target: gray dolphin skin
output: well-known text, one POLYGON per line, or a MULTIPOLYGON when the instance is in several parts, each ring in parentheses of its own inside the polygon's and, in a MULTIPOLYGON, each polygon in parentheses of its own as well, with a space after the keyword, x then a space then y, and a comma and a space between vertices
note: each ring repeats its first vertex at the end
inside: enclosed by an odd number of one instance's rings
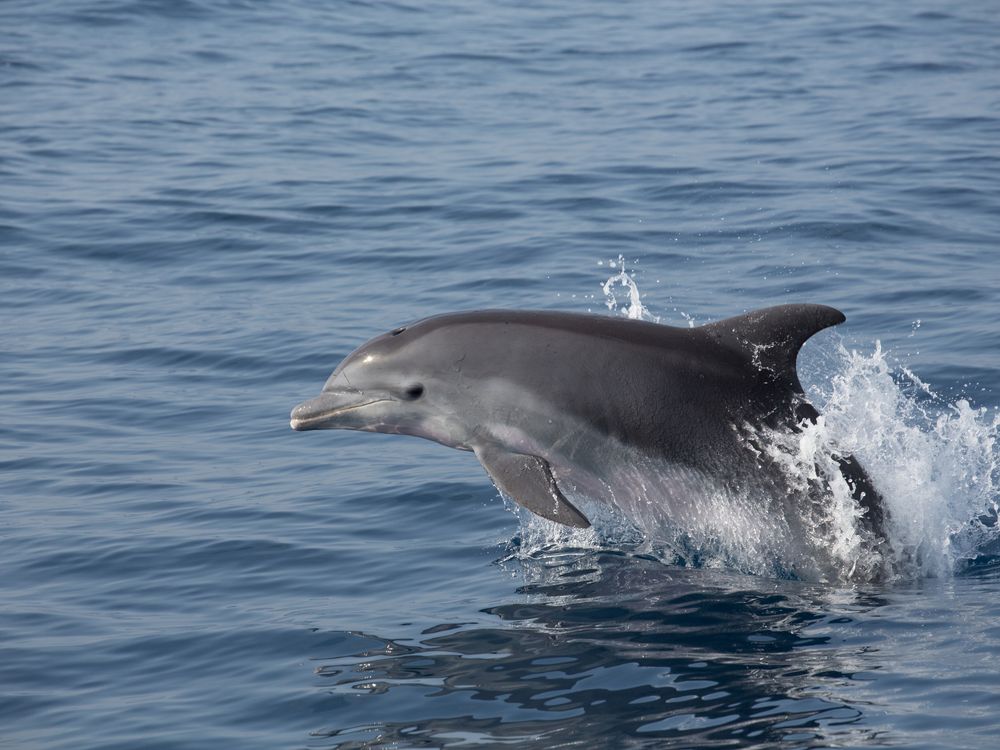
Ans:
MULTIPOLYGON (((768 431, 791 434, 819 415, 805 399, 794 365, 801 346, 813 333, 846 320, 841 311, 821 305, 793 304, 769 308, 693 328, 681 328, 620 318, 560 312, 491 310, 453 313, 428 318, 373 338, 353 352, 335 369, 319 395, 291 410, 292 430, 347 429, 420 436, 459 450, 473 451, 497 487, 514 501, 541 517, 580 529, 591 525, 586 515, 568 498, 611 501, 632 517, 652 514, 682 529, 710 525, 708 497, 744 497, 746 487, 763 488, 771 498, 757 509, 736 503, 726 512, 775 513, 784 518, 774 536, 808 535, 805 523, 817 498, 796 496, 761 443, 768 431)), ((832 456, 858 508, 858 530, 872 546, 886 545, 886 517, 881 498, 855 457, 832 456)))

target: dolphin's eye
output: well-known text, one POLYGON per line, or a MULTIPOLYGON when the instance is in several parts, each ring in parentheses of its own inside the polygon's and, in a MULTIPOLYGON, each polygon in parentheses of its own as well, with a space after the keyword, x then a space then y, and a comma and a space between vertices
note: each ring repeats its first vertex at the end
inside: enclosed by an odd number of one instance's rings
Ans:
POLYGON ((422 384, 415 384, 408 387, 403 394, 406 399, 411 401, 419 399, 424 394, 424 388, 422 384))
POLYGON ((406 327, 399 327, 391 331, 391 336, 396 336, 400 334, 406 330, 406 327))

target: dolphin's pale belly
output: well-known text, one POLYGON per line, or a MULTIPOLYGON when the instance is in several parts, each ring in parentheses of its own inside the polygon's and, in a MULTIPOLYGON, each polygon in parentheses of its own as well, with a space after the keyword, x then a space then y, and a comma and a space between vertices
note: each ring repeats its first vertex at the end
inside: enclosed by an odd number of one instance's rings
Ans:
POLYGON ((783 511, 775 515, 771 506, 778 505, 773 478, 760 471, 754 455, 734 432, 730 440, 713 448, 712 455, 703 456, 705 466, 712 466, 712 472, 657 456, 654 451, 626 445, 581 420, 553 411, 526 392, 516 390, 505 384, 491 383, 497 403, 520 405, 516 413, 505 411, 496 421, 485 425, 489 438, 513 452, 540 456, 547 461, 562 493, 590 502, 614 505, 633 522, 655 539, 682 534, 692 539, 713 537, 721 530, 734 539, 745 537, 746 525, 754 525, 750 536, 758 541, 788 539, 788 525, 783 511))
POLYGON ((548 462, 560 491, 579 506, 613 506, 650 541, 734 567, 757 573, 790 573, 809 579, 834 578, 844 569, 843 561, 833 560, 822 529, 824 504, 791 487, 782 471, 748 442, 743 432, 732 430, 697 457, 697 467, 658 455, 656 445, 641 448, 623 443, 579 419, 552 410, 530 394, 496 383, 498 402, 519 405, 518 410, 506 410, 484 428, 491 439, 513 452, 540 456, 548 462))
POLYGON ((818 522, 804 514, 806 499, 799 500, 771 469, 755 464, 752 453, 715 456, 710 463, 728 470, 709 472, 650 455, 603 436, 579 433, 573 444, 593 446, 593 451, 577 450, 573 456, 549 454, 554 477, 563 493, 585 508, 589 504, 612 505, 652 543, 664 545, 686 556, 694 551, 702 559, 758 573, 791 573, 811 580, 836 577, 843 565, 828 557, 827 546, 815 533, 818 522))

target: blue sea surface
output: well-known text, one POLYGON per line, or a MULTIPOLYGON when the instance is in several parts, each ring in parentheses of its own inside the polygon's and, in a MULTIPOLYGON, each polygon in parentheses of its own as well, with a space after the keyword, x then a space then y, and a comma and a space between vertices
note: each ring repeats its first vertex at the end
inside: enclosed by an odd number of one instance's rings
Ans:
POLYGON ((718 565, 675 565, 609 530, 597 544, 557 535, 505 505, 472 455, 396 435, 290 432, 289 408, 316 394, 337 362, 368 337, 432 313, 493 307, 619 314, 630 281, 650 313, 681 327, 793 300, 840 307, 849 321, 804 352, 805 380, 872 439, 862 456, 880 488, 911 502, 910 539, 951 561, 961 528, 1000 503, 1000 21, 996 2, 567 2, 452 3, 201 0, 5 0, 0 7, 0 748, 67 749, 569 747, 994 748, 1000 731, 1000 565, 995 554, 955 556, 952 564, 869 586, 780 579, 718 565))

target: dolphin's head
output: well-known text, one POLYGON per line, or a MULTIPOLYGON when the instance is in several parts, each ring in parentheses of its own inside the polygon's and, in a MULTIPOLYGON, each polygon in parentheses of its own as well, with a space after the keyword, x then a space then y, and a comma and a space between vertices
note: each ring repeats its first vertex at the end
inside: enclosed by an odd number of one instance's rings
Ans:
POLYGON ((443 356, 441 337, 428 337, 417 330, 401 327, 372 339, 350 354, 332 373, 319 396, 299 404, 292 410, 290 424, 293 430, 348 429, 420 436, 457 448, 466 448, 470 437, 466 421, 457 417, 455 403, 459 396, 457 382, 461 367, 449 368, 448 356, 443 356))

